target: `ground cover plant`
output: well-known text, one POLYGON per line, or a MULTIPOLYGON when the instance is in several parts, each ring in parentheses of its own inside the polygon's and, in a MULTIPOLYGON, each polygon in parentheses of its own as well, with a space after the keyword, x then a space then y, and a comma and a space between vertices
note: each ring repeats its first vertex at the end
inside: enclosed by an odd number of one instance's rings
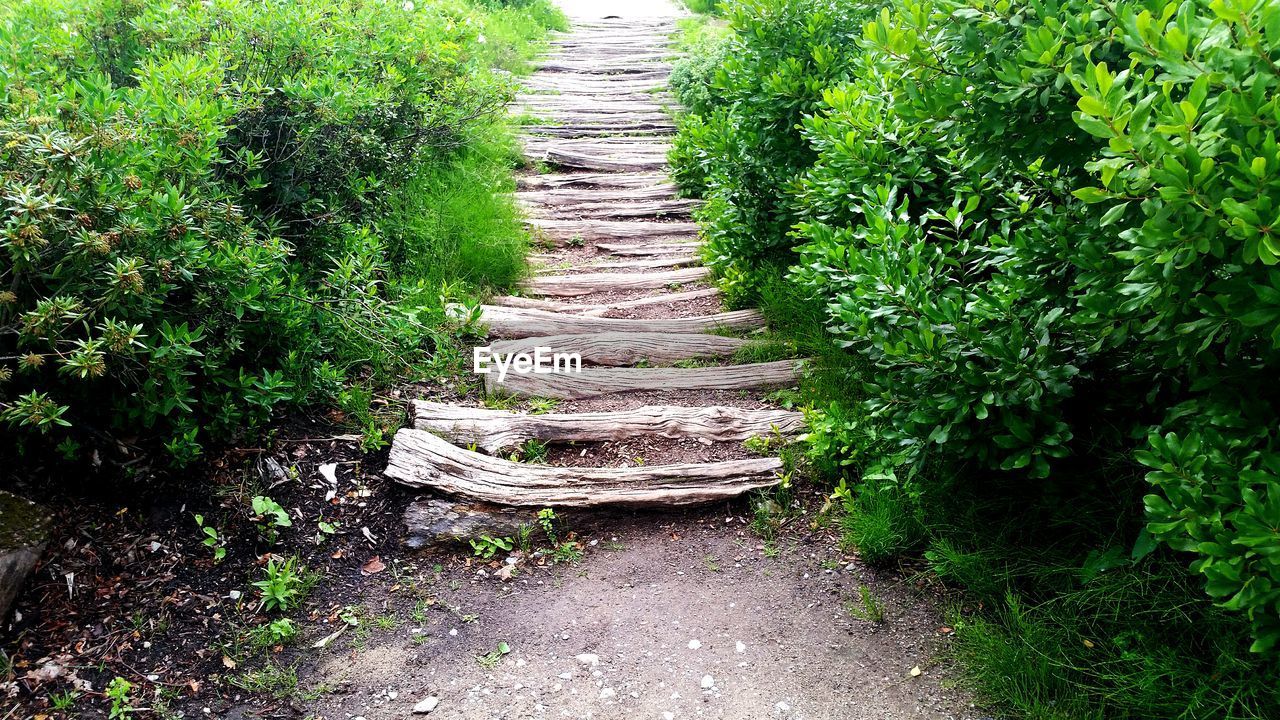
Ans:
POLYGON ((370 442, 378 445, 385 430, 367 411, 371 389, 409 371, 448 364, 452 339, 443 322, 443 304, 507 285, 518 276, 525 238, 506 191, 516 154, 501 115, 530 49, 560 18, 547 2, 392 2, 388 0, 223 0, 158 4, 131 0, 23 0, 0 8, 0 162, 5 220, 0 235, 0 409, 5 452, 34 456, 54 446, 70 459, 84 459, 95 449, 113 456, 164 446, 163 454, 179 466, 198 458, 208 444, 252 434, 282 405, 333 402, 366 427, 370 442))
POLYGON ((871 560, 921 552, 941 578, 966 587, 984 612, 957 617, 957 649, 986 699, 1027 717, 1269 717, 1279 710, 1276 663, 1280 631, 1280 461, 1273 373, 1280 364, 1280 244, 1273 235, 1280 192, 1276 90, 1280 75, 1280 7, 1261 1, 1109 2, 746 0, 722 8, 729 30, 672 74, 674 88, 688 110, 672 154, 674 172, 688 193, 705 198, 700 219, 722 287, 736 303, 758 302, 822 362, 809 387, 812 459, 845 487, 847 539, 871 560))

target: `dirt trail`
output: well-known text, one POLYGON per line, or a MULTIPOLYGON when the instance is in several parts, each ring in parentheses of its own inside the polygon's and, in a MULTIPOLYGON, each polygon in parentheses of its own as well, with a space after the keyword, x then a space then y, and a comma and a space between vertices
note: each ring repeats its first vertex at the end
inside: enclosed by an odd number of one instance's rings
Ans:
MULTIPOLYGON (((350 599, 367 609, 359 633, 339 640, 303 668, 303 686, 327 689, 308 709, 316 718, 377 720, 416 716, 477 719, 530 718, 826 718, 873 719, 973 717, 966 701, 944 684, 945 668, 933 660, 946 633, 927 588, 870 570, 835 547, 833 529, 810 526, 812 516, 795 518, 768 544, 750 528, 750 502, 741 498, 695 509, 620 510, 563 515, 585 555, 575 564, 515 558, 515 576, 500 577, 504 553, 487 562, 472 561, 466 553, 439 550, 395 567, 395 583, 381 596, 350 599), (859 589, 866 585, 884 609, 883 623, 854 617, 847 607, 863 608, 859 589)), ((611 307, 620 302, 712 287, 701 279, 674 286, 618 291, 612 274, 570 296, 538 291, 609 262, 608 274, 662 273, 666 267, 630 266, 624 260, 687 256, 697 233, 689 229, 689 209, 661 174, 673 130, 667 114, 668 40, 680 11, 664 2, 602 4, 584 1, 563 3, 575 22, 571 33, 556 39, 545 66, 529 80, 517 110, 547 119, 528 129, 526 154, 555 168, 548 174, 525 179, 520 196, 534 222, 544 225, 549 247, 536 258, 543 269, 527 287, 528 298, 508 298, 505 306, 617 318, 675 318, 719 312, 719 299, 700 292, 696 300, 611 307), (610 244, 664 246, 666 251, 619 254, 610 244)), ((544 461, 564 469, 716 462, 753 457, 740 443, 681 438, 636 437, 550 448, 544 461)), ((738 389, 622 392, 560 402, 556 413, 632 410, 643 405, 768 407, 768 387, 738 389)), ((420 484, 429 485, 434 468, 426 468, 420 484)))

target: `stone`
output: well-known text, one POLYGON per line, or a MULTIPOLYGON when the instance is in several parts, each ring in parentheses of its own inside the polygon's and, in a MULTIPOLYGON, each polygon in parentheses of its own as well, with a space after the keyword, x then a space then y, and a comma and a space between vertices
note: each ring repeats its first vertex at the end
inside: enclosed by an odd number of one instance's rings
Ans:
POLYGON ((715 684, 713 677, 710 675, 704 675, 701 680, 701 688, 705 690, 709 690, 713 688, 715 684))
POLYGON ((616 695, 616 691, 611 688, 602 688, 599 693, 599 697, 602 699, 613 699, 616 695))
POLYGON ((414 705, 412 712, 416 714, 426 714, 431 712, 439 705, 439 698, 435 696, 430 696, 414 705))
POLYGON ((53 519, 44 508, 31 501, 4 491, 0 491, 0 625, 4 621, 20 589, 36 566, 46 547, 53 519))
POLYGON ((575 656, 578 661, 584 664, 592 666, 596 666, 600 663, 600 659, 598 655, 585 653, 575 656))

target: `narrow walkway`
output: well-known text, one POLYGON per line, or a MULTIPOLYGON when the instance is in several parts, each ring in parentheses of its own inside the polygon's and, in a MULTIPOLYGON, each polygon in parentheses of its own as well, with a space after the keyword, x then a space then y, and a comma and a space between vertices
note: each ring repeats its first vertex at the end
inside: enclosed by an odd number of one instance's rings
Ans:
MULTIPOLYGON (((673 128, 666 85, 676 9, 653 1, 633 8, 644 16, 604 18, 599 4, 576 3, 591 19, 579 17, 526 87, 517 112, 535 118, 526 128, 525 154, 546 171, 521 178, 519 199, 544 242, 521 295, 496 299, 482 310, 496 350, 511 352, 540 346, 582 354, 583 373, 488 375, 488 391, 559 401, 545 414, 424 402, 414 403, 414 429, 398 432, 387 474, 406 485, 511 505, 658 509, 594 514, 569 522, 587 551, 582 561, 529 568, 501 580, 492 568, 443 564, 424 583, 407 588, 451 613, 415 611, 412 630, 373 638, 359 652, 331 656, 312 669, 310 680, 343 689, 313 708, 324 718, 402 718, 422 698, 439 699, 433 716, 482 720, 541 718, 841 718, 873 720, 966 717, 930 660, 941 622, 910 586, 885 582, 826 542, 810 542, 798 534, 767 544, 751 530, 746 502, 717 502, 780 482, 781 461, 743 448, 747 438, 802 432, 803 418, 768 402, 770 390, 795 384, 797 361, 736 362, 763 320, 755 311, 726 312, 699 259, 692 201, 680 198, 664 171, 673 128), (870 583, 886 612, 883 624, 854 619, 845 607, 870 583), (543 463, 510 462, 501 457, 531 438, 550 443, 543 463)), ((403 593, 365 603, 396 615, 403 593)))

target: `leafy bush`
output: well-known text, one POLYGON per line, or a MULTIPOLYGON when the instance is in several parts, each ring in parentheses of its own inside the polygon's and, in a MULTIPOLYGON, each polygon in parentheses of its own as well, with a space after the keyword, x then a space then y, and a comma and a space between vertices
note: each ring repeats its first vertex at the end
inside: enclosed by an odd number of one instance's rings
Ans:
MULTIPOLYGON (((512 94, 511 80, 489 69, 503 57, 524 53, 544 23, 559 22, 542 0, 482 13, 462 1, 424 4, 371 0, 224 0, 159 4, 128 0, 27 0, 0 9, 0 160, 6 216, 0 243, 10 263, 0 273, 0 412, 19 448, 54 437, 69 456, 83 443, 137 435, 163 437, 175 462, 191 462, 207 440, 232 437, 261 425, 280 403, 342 398, 349 379, 403 369, 440 345, 442 274, 403 271, 392 263, 406 235, 389 245, 381 226, 388 199, 425 177, 446 178, 479 152, 492 167, 506 160, 475 148, 500 134, 491 121, 512 94), (497 51, 484 33, 490 26, 503 38, 497 51)), ((511 271, 473 277, 475 285, 511 282, 511 271)), ((498 232, 519 233, 512 220, 498 232)))
MULTIPOLYGON (((700 218, 729 296, 742 302, 759 295, 778 261, 790 264, 790 279, 825 305, 830 341, 858 359, 845 374, 851 389, 834 404, 821 395, 813 419, 815 447, 831 467, 910 477, 929 486, 956 475, 978 494, 1033 479, 1031 501, 1047 505, 1091 493, 1112 493, 1126 504, 1107 507, 1091 542, 1110 551, 1118 540, 1150 553, 1150 536, 1196 557, 1191 566, 1216 602, 1248 619, 1256 652, 1272 652, 1280 635, 1280 470, 1276 426, 1280 398, 1269 380, 1280 364, 1280 245, 1273 234, 1280 210, 1280 157, 1276 139, 1280 7, 1252 0, 1110 3, 943 0, 870 6, 850 0, 748 0, 730 6, 725 68, 711 80, 708 107, 685 119, 673 156, 677 177, 707 199, 700 218), (1154 493, 1138 504, 1142 464, 1154 493)), ((886 526, 876 510, 853 524, 886 526)))

